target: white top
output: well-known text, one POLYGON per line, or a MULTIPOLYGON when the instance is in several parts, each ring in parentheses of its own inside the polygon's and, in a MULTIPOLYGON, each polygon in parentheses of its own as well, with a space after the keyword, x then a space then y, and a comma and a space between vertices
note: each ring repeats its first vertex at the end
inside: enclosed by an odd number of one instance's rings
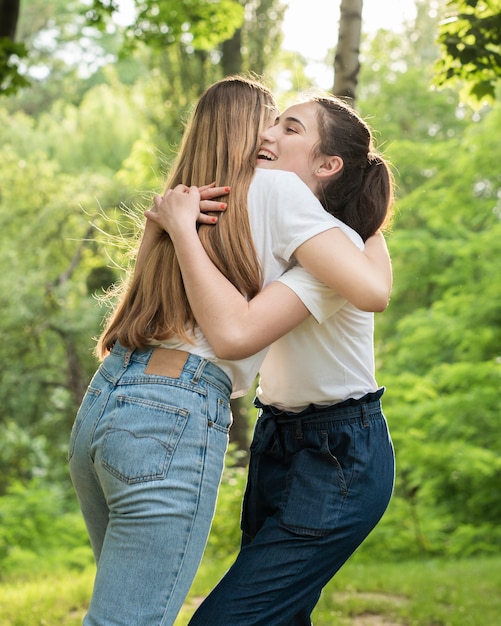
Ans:
MULTIPOLYGON (((351 398, 359 398, 370 392, 376 391, 378 387, 374 375, 374 348, 373 343, 374 313, 363 312, 311 276, 305 269, 297 265, 278 279, 285 284, 297 294, 312 314, 301 324, 271 346, 260 369, 261 376, 256 395, 264 405, 272 405, 289 412, 299 412, 309 405, 326 406, 351 398)), ((342 223, 342 230, 363 250, 363 242, 356 232, 342 223)))
MULTIPOLYGON (((331 228, 344 226, 342 222, 327 213, 309 188, 294 173, 277 170, 267 170, 257 168, 248 193, 248 208, 251 231, 259 261, 260 260, 263 272, 263 287, 276 279, 295 262, 290 260, 295 250, 303 243, 312 237, 331 228)), ((232 397, 238 397, 246 394, 252 385, 265 356, 268 348, 246 359, 231 361, 217 358, 200 328, 197 327, 192 335, 196 345, 184 343, 178 337, 163 341, 160 346, 188 351, 214 362, 226 372, 232 381, 233 387, 232 397)))

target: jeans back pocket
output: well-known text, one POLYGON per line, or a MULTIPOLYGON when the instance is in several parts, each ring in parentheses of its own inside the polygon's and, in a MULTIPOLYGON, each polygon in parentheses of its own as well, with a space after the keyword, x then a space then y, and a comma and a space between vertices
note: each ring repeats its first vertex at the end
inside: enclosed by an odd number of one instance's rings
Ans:
POLYGON ((128 484, 164 479, 174 452, 190 414, 189 410, 141 398, 122 396, 118 396, 110 417, 109 425, 103 440, 102 455, 102 465, 115 477, 128 484))

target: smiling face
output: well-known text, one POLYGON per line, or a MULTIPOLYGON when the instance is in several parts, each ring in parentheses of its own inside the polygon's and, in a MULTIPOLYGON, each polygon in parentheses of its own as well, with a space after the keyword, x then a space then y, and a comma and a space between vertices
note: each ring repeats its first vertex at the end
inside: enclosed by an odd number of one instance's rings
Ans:
POLYGON ((275 124, 261 133, 261 146, 258 158, 257 166, 266 169, 279 169, 296 173, 317 196, 322 181, 326 176, 330 177, 342 167, 342 161, 337 157, 328 157, 319 153, 317 149, 320 142, 318 114, 320 109, 315 102, 306 102, 289 107, 275 120, 275 124))
POLYGON ((275 124, 261 133, 261 145, 257 166, 269 169, 277 169, 295 172, 309 186, 314 179, 313 174, 315 169, 314 148, 320 141, 316 111, 316 105, 312 102, 293 105, 287 109, 275 120, 275 124))

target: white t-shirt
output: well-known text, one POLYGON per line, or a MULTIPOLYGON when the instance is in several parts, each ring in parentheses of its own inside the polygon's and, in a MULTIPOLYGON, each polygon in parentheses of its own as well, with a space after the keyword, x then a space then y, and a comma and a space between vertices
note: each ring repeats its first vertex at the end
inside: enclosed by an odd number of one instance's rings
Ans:
MULTIPOLYGON (((278 170, 267 170, 257 168, 248 193, 248 208, 251 231, 257 254, 263 270, 263 287, 276 279, 294 264, 290 257, 300 245, 312 237, 333 227, 342 227, 343 223, 327 213, 309 188, 294 173, 278 170)), ((218 359, 198 326, 192 336, 196 345, 185 343, 175 337, 160 344, 165 347, 188 351, 214 362, 225 371, 233 382, 232 397, 238 397, 246 394, 252 385, 267 352, 267 348, 252 356, 245 359, 233 361, 218 359)))
MULTIPOLYGON (((370 392, 376 391, 378 387, 374 375, 374 348, 373 344, 374 314, 360 310, 310 275, 303 267, 296 266, 278 279, 296 293, 312 314, 304 322, 273 344, 269 349, 260 370, 260 380, 256 395, 263 404, 272 405, 289 412, 299 412, 309 405, 326 406, 351 398, 359 398, 370 392)), ((363 250, 363 242, 356 232, 343 223, 341 229, 363 250)))

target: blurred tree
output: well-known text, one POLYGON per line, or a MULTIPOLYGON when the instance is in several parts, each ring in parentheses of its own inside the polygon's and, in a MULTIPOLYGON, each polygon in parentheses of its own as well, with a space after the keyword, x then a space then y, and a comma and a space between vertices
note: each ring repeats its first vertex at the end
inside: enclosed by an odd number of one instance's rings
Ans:
MULTIPOLYGON (((147 4, 134 2, 135 12, 123 29, 124 43, 119 52, 120 59, 140 59, 155 80, 145 85, 145 90, 156 105, 151 107, 151 123, 159 129, 160 146, 164 153, 170 153, 172 145, 176 143, 193 103, 206 86, 228 73, 254 72, 260 73, 278 50, 281 34, 280 27, 284 9, 279 0, 226 0, 222 3, 209 3, 202 1, 184 3, 165 0, 147 4)), ((109 28, 113 16, 118 10, 119 4, 95 0, 91 8, 85 12, 88 22, 103 30, 109 28)))
MULTIPOLYGON (((380 146, 395 165, 398 199, 394 228, 389 240, 396 280, 389 309, 376 318, 377 379, 389 389, 383 401, 397 449, 397 486, 391 508, 368 543, 367 553, 380 556, 445 552, 456 555, 498 549, 501 544, 501 514, 498 501, 500 432, 499 419, 501 298, 496 260, 500 254, 499 103, 476 112, 461 104, 454 89, 429 89, 433 63, 438 54, 434 36, 437 18, 424 8, 403 35, 381 31, 364 45, 356 106, 376 129, 380 146)), ((220 77, 221 48, 197 51, 181 40, 159 51, 139 42, 131 57, 119 61, 114 54, 88 78, 50 52, 51 32, 56 42, 70 39, 71 24, 75 22, 76 41, 85 30, 83 18, 65 13, 70 3, 56 0, 49 5, 38 0, 25 0, 20 29, 37 46, 39 65, 51 72, 22 93, 4 100, 0 109, 0 304, 2 308, 0 354, 0 494, 18 479, 27 485, 33 476, 66 484, 66 446, 77 398, 96 366, 90 338, 99 334, 104 312, 92 296, 121 275, 137 232, 129 213, 142 217, 142 206, 163 183, 163 172, 176 149, 187 111, 202 85, 220 77), (90 222, 96 226, 89 237, 90 222)), ((119 51, 121 36, 91 28, 89 32, 108 51, 119 51)), ((234 412, 239 424, 245 425, 239 408, 234 412)), ((247 397, 243 409, 254 416, 247 397)))
POLYGON ((280 48, 283 39, 282 26, 286 5, 282 0, 253 0, 245 2, 245 12, 246 18, 243 25, 243 46, 245 51, 243 64, 240 71, 251 72, 260 76, 265 74, 271 62, 276 56, 280 48))
POLYGON ((496 261, 501 255, 501 181, 497 167, 499 148, 495 130, 501 122, 501 110, 499 106, 474 123, 470 123, 459 136, 437 143, 434 150, 423 153, 421 144, 406 144, 408 161, 417 160, 428 173, 425 181, 401 199, 390 244, 394 266, 395 283, 390 308, 377 320, 379 379, 391 390, 384 402, 396 443, 398 468, 396 496, 407 499, 414 512, 427 510, 426 517, 421 519, 422 532, 430 551, 449 549, 455 554, 472 554, 490 544, 493 551, 501 547, 501 534, 494 531, 501 519, 501 512, 495 486, 501 478, 499 413, 501 409, 498 391, 501 380, 501 288, 496 261))
POLYGON ((441 86, 459 83, 462 88, 462 96, 472 104, 480 105, 486 101, 492 101, 495 97, 496 88, 501 78, 501 0, 451 0, 447 3, 450 8, 450 16, 440 24, 438 40, 441 46, 441 56, 436 65, 435 85, 441 86))
POLYGON ((20 112, 10 116, 0 108, 0 160, 3 184, 0 199, 0 303, 3 312, 0 357, 3 372, 0 381, 0 439, 10 442, 7 450, 0 445, 1 493, 15 477, 28 480, 35 475, 66 477, 65 462, 67 438, 79 402, 96 364, 90 339, 99 333, 103 313, 93 298, 119 276, 118 270, 128 263, 126 240, 133 247, 136 232, 132 221, 124 219, 117 205, 122 201, 134 211, 132 199, 144 200, 144 193, 134 185, 140 179, 144 189, 152 189, 151 169, 157 163, 152 147, 146 153, 141 142, 151 145, 148 125, 141 116, 138 99, 127 97, 125 91, 97 85, 78 108, 57 106, 36 121, 20 112), (131 167, 126 159, 133 154, 137 157, 131 167), (105 238, 93 226, 106 232, 105 238), (112 234, 118 247, 113 247, 112 234))
POLYGON ((363 0, 341 0, 338 40, 334 62, 334 77, 333 94, 349 101, 354 107, 356 98, 356 91, 360 66, 359 58, 362 26, 362 14, 363 0))
POLYGON ((17 24, 19 16, 20 0, 0 0, 0 36, 9 38, 14 41, 16 34, 17 24))
POLYGON ((20 4, 20 0, 0 0, 0 95, 10 95, 20 88, 28 85, 28 80, 19 72, 20 62, 27 54, 26 46, 22 43, 16 42, 16 35, 20 4))
MULTIPOLYGON (((128 46, 134 47, 140 41, 151 47, 161 49, 176 42, 181 42, 198 50, 212 50, 222 41, 231 37, 236 29, 241 26, 244 18, 243 6, 236 0, 221 0, 217 3, 204 0, 193 0, 189 2, 177 2, 170 0, 159 0, 146 3, 135 0, 134 5, 135 10, 129 25, 125 29, 126 41, 128 46)), ((107 27, 110 18, 120 10, 120 4, 114 1, 102 0, 93 0, 92 6, 84 11, 88 21, 103 30, 107 27)))

